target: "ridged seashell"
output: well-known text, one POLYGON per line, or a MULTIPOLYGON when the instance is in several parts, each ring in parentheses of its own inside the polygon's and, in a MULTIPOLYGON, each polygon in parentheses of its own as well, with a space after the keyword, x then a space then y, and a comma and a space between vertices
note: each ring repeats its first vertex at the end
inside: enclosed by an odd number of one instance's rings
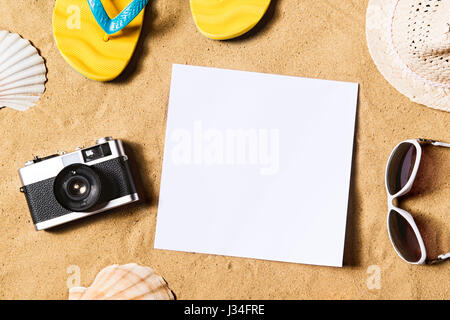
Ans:
POLYGON ((35 104, 45 89, 46 75, 46 69, 44 60, 33 45, 29 41, 22 38, 17 34, 9 32, 5 30, 0 30, 0 107, 9 107, 17 110, 24 111, 35 104))
POLYGON ((154 270, 149 267, 140 266, 134 263, 123 265, 113 265, 105 268, 99 272, 91 286, 87 288, 81 287, 74 287, 69 290, 69 300, 172 300, 175 298, 163 278, 155 273, 154 270))

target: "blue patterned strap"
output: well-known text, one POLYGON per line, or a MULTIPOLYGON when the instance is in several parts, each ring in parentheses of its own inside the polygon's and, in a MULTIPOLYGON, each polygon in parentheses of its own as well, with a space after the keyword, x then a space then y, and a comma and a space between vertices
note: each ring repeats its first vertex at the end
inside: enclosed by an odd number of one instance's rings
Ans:
POLYGON ((113 34, 121 30, 127 26, 131 21, 135 19, 138 14, 144 9, 149 0, 134 0, 118 15, 115 18, 111 19, 106 12, 101 1, 102 0, 87 0, 90 8, 97 22, 104 31, 108 34, 113 34))

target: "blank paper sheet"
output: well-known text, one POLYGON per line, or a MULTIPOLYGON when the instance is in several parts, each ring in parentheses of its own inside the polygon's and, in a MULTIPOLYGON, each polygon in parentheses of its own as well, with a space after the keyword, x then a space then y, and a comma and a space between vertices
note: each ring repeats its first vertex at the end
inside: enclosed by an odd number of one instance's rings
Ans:
POLYGON ((162 249, 331 266, 342 266, 349 193, 358 87, 357 83, 341 82, 182 65, 173 65, 155 241, 155 248, 162 249))

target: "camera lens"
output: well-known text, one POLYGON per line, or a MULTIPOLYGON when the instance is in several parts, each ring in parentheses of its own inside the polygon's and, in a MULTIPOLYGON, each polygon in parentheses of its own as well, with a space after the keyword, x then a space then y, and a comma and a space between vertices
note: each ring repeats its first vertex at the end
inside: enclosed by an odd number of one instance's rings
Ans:
POLYGON ((69 191, 72 195, 77 196, 78 196, 82 195, 86 193, 87 187, 83 182, 78 181, 69 185, 69 191))
POLYGON ((67 195, 70 197, 76 199, 74 200, 80 199, 88 195, 90 190, 90 186, 89 181, 85 178, 80 176, 76 176, 72 178, 67 182, 67 187, 64 189, 67 191, 67 195))
POLYGON ((100 198, 101 192, 101 181, 99 176, 91 167, 81 164, 73 164, 66 167, 56 176, 53 187, 55 197, 60 204, 66 209, 77 212, 86 211, 95 206, 100 198))

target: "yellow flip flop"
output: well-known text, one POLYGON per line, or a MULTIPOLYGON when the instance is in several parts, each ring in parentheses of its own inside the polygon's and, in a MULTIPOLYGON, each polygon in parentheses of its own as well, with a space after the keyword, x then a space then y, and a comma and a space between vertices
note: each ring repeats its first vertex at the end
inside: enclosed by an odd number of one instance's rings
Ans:
POLYGON ((120 75, 131 59, 140 35, 144 17, 144 10, 148 0, 96 0, 56 0, 53 15, 53 31, 57 46, 65 60, 76 70, 89 79, 100 81, 109 81, 120 75))
POLYGON ((237 37, 251 30, 262 18, 270 5, 271 0, 190 0, 190 6, 194 21, 199 31, 204 35, 209 38, 217 40, 224 40, 237 37))

